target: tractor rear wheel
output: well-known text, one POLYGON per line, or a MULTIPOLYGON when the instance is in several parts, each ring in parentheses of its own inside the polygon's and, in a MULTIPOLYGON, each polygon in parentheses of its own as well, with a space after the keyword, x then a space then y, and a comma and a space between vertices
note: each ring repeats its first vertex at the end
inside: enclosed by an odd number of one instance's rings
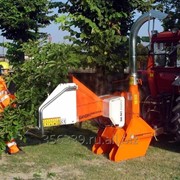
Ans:
POLYGON ((161 127, 162 125, 163 114, 161 112, 162 107, 159 106, 160 102, 153 98, 150 95, 148 96, 144 99, 145 100, 141 102, 141 116, 150 126, 154 128, 155 127, 161 127))
POLYGON ((176 140, 179 141, 180 141, 180 95, 177 99, 176 97, 175 105, 172 110, 173 116, 171 120, 171 122, 173 126, 173 127, 172 131, 175 136, 176 140))

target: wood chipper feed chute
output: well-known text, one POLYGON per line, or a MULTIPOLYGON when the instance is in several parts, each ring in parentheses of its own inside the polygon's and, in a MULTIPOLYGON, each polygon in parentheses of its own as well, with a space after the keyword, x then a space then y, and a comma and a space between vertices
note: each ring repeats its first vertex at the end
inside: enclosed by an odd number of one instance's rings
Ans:
POLYGON ((72 77, 72 82, 76 84, 78 87, 77 92, 76 90, 77 106, 77 115, 79 120, 78 121, 80 122, 94 118, 101 116, 102 116, 102 99, 100 98, 83 84, 79 81, 73 76, 72 77))

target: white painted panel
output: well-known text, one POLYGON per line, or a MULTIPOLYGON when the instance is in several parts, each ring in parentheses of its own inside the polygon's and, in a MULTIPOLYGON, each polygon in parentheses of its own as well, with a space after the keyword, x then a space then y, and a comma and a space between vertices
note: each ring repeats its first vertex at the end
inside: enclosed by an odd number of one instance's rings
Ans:
POLYGON ((120 127, 123 127, 125 123, 125 101, 124 97, 119 97, 115 96, 113 97, 107 98, 103 100, 103 115, 104 117, 108 117, 112 122, 115 126, 116 125, 120 127))
POLYGON ((72 87, 77 87, 75 83, 66 83, 64 84, 59 84, 56 88, 47 98, 39 108, 39 112, 40 114, 42 110, 41 119, 49 118, 53 118, 60 117, 61 121, 61 125, 69 124, 73 124, 77 122, 77 110, 76 105, 77 107, 76 100, 76 89, 72 87), (71 90, 68 89, 71 88, 71 90), (60 96, 57 95, 60 94, 60 96))

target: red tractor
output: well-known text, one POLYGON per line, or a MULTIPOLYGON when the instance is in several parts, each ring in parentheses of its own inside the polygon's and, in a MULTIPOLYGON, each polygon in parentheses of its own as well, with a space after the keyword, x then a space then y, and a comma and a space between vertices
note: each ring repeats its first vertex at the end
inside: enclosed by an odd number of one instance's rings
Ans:
POLYGON ((175 30, 158 33, 157 31, 153 31, 150 43, 149 50, 148 59, 147 63, 146 70, 140 70, 138 73, 139 77, 142 81, 142 84, 140 85, 141 99, 141 114, 142 118, 146 120, 153 128, 157 130, 157 133, 161 133, 166 132, 174 134, 176 140, 180 141, 180 30, 173 29, 175 30))

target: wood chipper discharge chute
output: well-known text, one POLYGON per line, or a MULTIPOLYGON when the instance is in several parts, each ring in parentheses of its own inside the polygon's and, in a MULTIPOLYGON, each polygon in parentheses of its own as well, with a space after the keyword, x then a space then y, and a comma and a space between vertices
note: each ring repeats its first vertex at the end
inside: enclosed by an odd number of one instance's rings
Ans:
POLYGON ((108 119, 110 123, 98 131, 95 143, 92 147, 92 151, 97 154, 109 153, 109 159, 116 162, 138 157, 145 155, 151 140, 154 134, 154 130, 140 117, 140 113, 139 106, 140 106, 139 93, 136 74, 137 74, 136 63, 136 40, 137 34, 141 26, 148 20, 157 18, 161 20, 166 17, 166 14, 153 10, 143 15, 136 21, 132 27, 130 35, 130 65, 131 73, 129 87, 129 92, 117 92, 113 94, 98 96, 91 91, 74 77, 72 75, 72 83, 59 84, 56 89, 53 91, 39 108, 39 128, 43 134, 44 132, 44 128, 52 126, 56 126, 72 124, 79 122, 81 122, 95 118, 100 118, 101 120, 108 119))

